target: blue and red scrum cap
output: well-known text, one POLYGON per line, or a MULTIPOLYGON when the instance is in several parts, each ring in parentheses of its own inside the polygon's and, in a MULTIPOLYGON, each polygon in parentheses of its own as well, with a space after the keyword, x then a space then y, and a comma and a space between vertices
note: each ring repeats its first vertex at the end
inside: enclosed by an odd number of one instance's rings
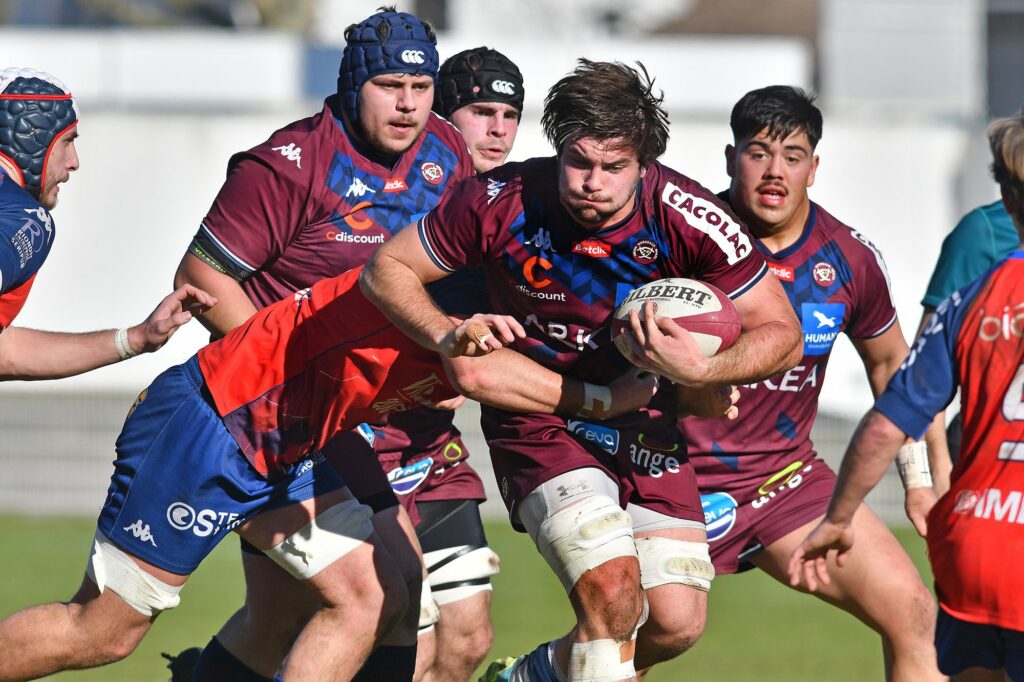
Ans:
POLYGON ((338 92, 344 113, 352 124, 358 125, 358 95, 361 88, 368 80, 381 74, 400 73, 431 76, 436 84, 439 64, 435 35, 430 25, 411 14, 388 9, 381 11, 346 29, 346 43, 339 71, 338 92))
POLYGON ((28 68, 13 67, 0 70, 0 156, 10 161, 21 175, 20 180, 25 189, 38 198, 41 190, 49 155, 57 138, 76 124, 78 120, 77 106, 71 94, 61 81, 48 73, 28 68))

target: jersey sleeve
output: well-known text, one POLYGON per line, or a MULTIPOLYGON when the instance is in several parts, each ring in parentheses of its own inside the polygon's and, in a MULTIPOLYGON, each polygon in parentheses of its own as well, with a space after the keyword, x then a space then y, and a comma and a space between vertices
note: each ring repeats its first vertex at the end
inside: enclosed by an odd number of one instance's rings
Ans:
POLYGON ((304 225, 311 201, 312 175, 315 166, 312 158, 301 158, 302 168, 282 154, 271 149, 273 139, 252 151, 235 155, 229 163, 228 176, 189 247, 192 253, 215 268, 241 281, 281 254, 304 225))
POLYGON ((428 255, 435 265, 446 272, 451 272, 480 265, 489 251, 495 237, 493 226, 499 224, 488 204, 485 184, 479 177, 472 177, 458 183, 447 192, 438 205, 421 219, 418 226, 421 242, 428 255))
POLYGON ((658 183, 655 189, 660 206, 659 212, 671 243, 672 260, 685 266, 688 271, 680 274, 710 283, 725 293, 732 299, 736 299, 755 285, 768 271, 766 261, 754 246, 754 239, 744 224, 720 198, 691 180, 668 173, 657 172, 649 179, 658 183))
POLYGON ((942 302, 926 327, 914 342, 906 359, 875 403, 874 408, 886 416, 909 437, 920 439, 937 413, 949 405, 957 391, 956 340, 970 301, 976 296, 983 282, 978 282, 961 291, 954 291, 950 298, 942 302))
POLYGON ((852 244, 850 251, 854 274, 855 292, 850 319, 846 327, 846 334, 852 338, 863 339, 875 338, 891 328, 897 319, 897 315, 891 291, 891 281, 881 252, 868 240, 855 230, 850 230, 850 240, 852 244))
POLYGON ((10 326, 14 319, 23 307, 34 281, 36 275, 34 273, 29 279, 11 290, 5 291, 0 295, 0 331, 10 326))
POLYGON ((995 254, 991 224, 982 210, 975 209, 965 215, 943 242, 935 269, 930 279, 922 304, 927 307, 934 308, 953 291, 967 285, 982 275, 1003 254, 995 254))

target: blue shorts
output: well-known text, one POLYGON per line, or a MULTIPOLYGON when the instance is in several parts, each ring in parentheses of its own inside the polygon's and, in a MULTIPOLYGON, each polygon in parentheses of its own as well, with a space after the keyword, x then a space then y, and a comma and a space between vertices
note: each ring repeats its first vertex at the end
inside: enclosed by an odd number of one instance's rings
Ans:
POLYGON ((939 669, 945 675, 955 675, 971 667, 977 667, 995 670, 1004 669, 1013 682, 1024 682, 1024 632, 985 624, 971 623, 957 618, 947 613, 940 605, 937 619, 935 641, 939 669))
POLYGON ((107 498, 98 518, 98 529, 122 550, 165 570, 182 575, 190 574, 228 532, 260 513, 319 496, 343 487, 345 483, 321 455, 314 455, 292 465, 285 474, 270 481, 252 468, 212 405, 196 357, 165 371, 142 393, 130 411, 116 445, 117 456, 107 498))

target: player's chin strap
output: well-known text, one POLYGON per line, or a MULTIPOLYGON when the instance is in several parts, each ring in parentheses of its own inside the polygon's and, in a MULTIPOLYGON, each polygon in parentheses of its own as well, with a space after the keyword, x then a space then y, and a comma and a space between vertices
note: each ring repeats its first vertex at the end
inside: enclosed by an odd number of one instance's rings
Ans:
POLYGON ((933 483, 929 464, 927 444, 923 441, 917 441, 903 446, 898 451, 896 459, 897 468, 905 490, 924 487, 931 487, 933 483))

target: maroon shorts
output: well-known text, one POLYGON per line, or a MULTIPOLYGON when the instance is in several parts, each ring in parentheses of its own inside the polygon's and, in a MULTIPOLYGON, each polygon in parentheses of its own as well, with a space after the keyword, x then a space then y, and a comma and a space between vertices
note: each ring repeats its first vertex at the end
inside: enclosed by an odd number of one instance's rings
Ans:
POLYGON ((451 500, 484 500, 486 496, 480 477, 467 461, 469 454, 459 432, 451 423, 451 414, 433 410, 414 410, 403 416, 394 415, 387 427, 370 428, 363 425, 358 429, 343 433, 333 438, 323 452, 342 476, 353 495, 363 503, 378 511, 402 504, 416 526, 420 520, 416 502, 451 500))
POLYGON ((811 521, 824 515, 836 483, 836 476, 824 461, 812 456, 808 461, 794 461, 762 480, 729 482, 718 481, 713 487, 700 487, 711 558, 718 574, 736 573, 751 567, 747 559, 766 547, 811 521))
POLYGON ((542 483, 569 471, 592 466, 603 470, 619 485, 621 506, 631 503, 679 519, 704 522, 693 470, 686 455, 685 445, 673 418, 660 418, 626 424, 620 421, 594 423, 539 414, 521 415, 484 407, 482 424, 489 446, 499 489, 514 526, 520 528, 514 514, 517 503, 542 483))

